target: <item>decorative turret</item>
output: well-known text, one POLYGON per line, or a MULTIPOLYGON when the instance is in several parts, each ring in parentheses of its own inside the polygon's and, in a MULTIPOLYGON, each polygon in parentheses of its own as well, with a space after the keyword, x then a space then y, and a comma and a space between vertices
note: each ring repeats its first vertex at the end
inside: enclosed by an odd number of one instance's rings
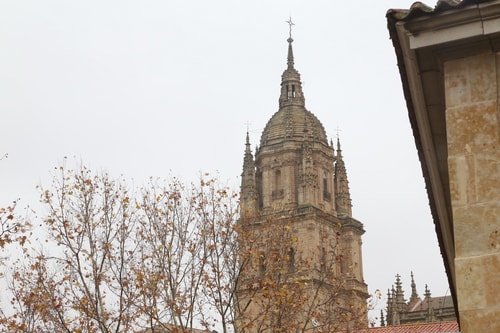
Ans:
POLYGON ((431 293, 429 289, 428 290, 428 286, 426 283, 425 288, 425 293, 424 291, 425 300, 430 300, 431 296, 431 293))
POLYGON ((405 311, 406 309, 406 303, 404 297, 404 292, 402 288, 402 284, 401 279, 399 274, 397 274, 396 277, 396 295, 395 293, 396 305, 399 311, 405 311))
POLYGON ((249 134, 247 130, 243 167, 243 170, 241 176, 241 193, 240 197, 241 203, 241 212, 242 216, 253 214, 257 211, 257 199, 255 173, 255 164, 252 152, 250 146, 249 134))
POLYGON ((424 300, 427 304, 426 322, 432 322, 436 320, 435 314, 434 311, 432 299, 430 290, 428 288, 427 283, 425 286, 425 292, 424 294, 425 298, 424 300))
POLYGON ((302 147, 301 148, 301 161, 299 173, 299 182, 298 201, 299 205, 314 204, 314 199, 318 185, 318 177, 314 169, 313 152, 313 148, 314 142, 310 139, 310 135, 307 123, 307 121, 304 122, 302 147))
POLYGON ((390 289, 388 289, 387 292, 387 306, 386 310, 387 316, 386 315, 387 325, 391 325, 392 323, 392 310, 393 312, 392 305, 392 294, 390 289))
POLYGON ((337 150, 334 175, 336 209, 339 215, 343 215, 352 216, 352 207, 349 187, 345 165, 343 160, 341 147, 339 138, 337 138, 337 150))
POLYGON ((398 310, 398 305, 396 301, 396 290, 394 289, 394 285, 393 285, 390 292, 390 303, 388 300, 387 307, 387 324, 390 325, 399 325, 400 323, 400 319, 399 317, 400 313, 398 310), (390 317, 389 314, 389 308, 390 310, 390 317))
POLYGON ((415 284, 413 272, 411 270, 411 287, 412 293, 410 298, 410 302, 411 302, 419 297, 418 296, 416 289, 416 284, 415 284))
POLYGON ((291 20, 287 21, 290 26, 290 32, 288 40, 287 38, 288 46, 287 69, 283 72, 282 77, 281 88, 281 92, 279 100, 279 104, 280 108, 289 105, 294 105, 305 106, 305 100, 303 95, 299 72, 294 68, 294 61, 293 50, 292 46, 293 40, 291 36, 291 28, 293 24, 291 20))

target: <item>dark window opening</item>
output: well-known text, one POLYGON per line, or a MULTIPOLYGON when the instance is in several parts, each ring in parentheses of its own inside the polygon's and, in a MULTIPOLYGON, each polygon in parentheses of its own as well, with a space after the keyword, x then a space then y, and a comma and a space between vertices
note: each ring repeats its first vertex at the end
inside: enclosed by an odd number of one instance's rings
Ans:
POLYGON ((280 170, 276 170, 274 174, 274 184, 272 194, 272 200, 281 199, 284 197, 284 191, 282 187, 282 179, 281 172, 280 170))
POLYGON ((288 99, 296 97, 296 92, 295 85, 291 85, 291 90, 289 85, 286 85, 286 93, 287 99, 288 99))
POLYGON ((295 252, 293 248, 290 248, 288 252, 288 268, 289 272, 295 272, 295 252))
POLYGON ((324 171, 323 174, 323 200, 326 201, 330 201, 331 199, 331 195, 328 188, 328 175, 326 171, 324 171))

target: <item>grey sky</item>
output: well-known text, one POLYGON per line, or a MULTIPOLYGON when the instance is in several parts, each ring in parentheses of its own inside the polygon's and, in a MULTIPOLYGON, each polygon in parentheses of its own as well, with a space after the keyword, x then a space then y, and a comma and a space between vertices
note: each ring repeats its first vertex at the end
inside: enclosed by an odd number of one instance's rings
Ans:
POLYGON ((117 176, 122 174, 138 187, 150 176, 176 175, 187 181, 195 180, 200 172, 219 172, 221 178, 237 189, 242 166, 246 125, 248 121, 252 146, 259 143, 261 131, 278 106, 280 76, 286 65, 288 26, 285 22, 291 14, 295 25, 293 29, 295 64, 302 76, 306 105, 321 121, 330 137, 335 138, 338 127, 350 183, 354 217, 363 222, 366 230, 363 247, 365 280, 370 292, 380 288, 385 295, 397 272, 403 275, 404 289, 409 297, 410 269, 414 272, 420 296, 426 282, 435 296, 447 294, 447 282, 430 214, 426 192, 408 119, 393 48, 386 28, 385 13, 388 8, 409 8, 412 2, 407 0, 351 1, 200 1, 16 1, 0 0, 0 156, 7 152, 10 158, 0 161, 0 205, 4 206, 19 197, 22 205, 37 207, 38 197, 35 185, 50 183, 49 171, 67 155, 71 164, 74 157, 94 169, 104 169, 117 176))

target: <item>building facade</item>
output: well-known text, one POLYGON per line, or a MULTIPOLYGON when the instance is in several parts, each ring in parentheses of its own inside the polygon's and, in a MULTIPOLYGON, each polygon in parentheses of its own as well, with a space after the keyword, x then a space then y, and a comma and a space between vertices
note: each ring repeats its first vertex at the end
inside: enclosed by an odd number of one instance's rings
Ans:
POLYGON ((457 322, 454 302, 451 295, 444 296, 432 297, 431 292, 426 284, 423 300, 418 294, 416 283, 415 284, 413 273, 411 273, 411 296, 406 300, 399 273, 396 277, 395 284, 388 290, 387 299, 386 317, 381 312, 381 326, 390 326, 408 324, 438 322, 457 322))
POLYGON ((237 296, 237 322, 240 332, 301 332, 314 327, 317 332, 331 332, 342 328, 367 327, 366 300, 368 296, 362 268, 362 244, 363 224, 352 217, 351 200, 346 170, 339 139, 334 147, 332 140, 328 141, 324 127, 314 114, 307 110, 299 72, 295 69, 291 35, 288 41, 287 67, 282 75, 278 111, 271 117, 262 133, 259 145, 253 154, 247 134, 240 194, 241 217, 239 223, 242 270, 237 296))
POLYGON ((435 225, 462 332, 500 332, 500 213, 500 50, 500 1, 496 0, 444 0, 431 7, 416 1, 408 10, 389 10, 387 14, 389 31, 396 54, 409 115, 421 163, 435 225))

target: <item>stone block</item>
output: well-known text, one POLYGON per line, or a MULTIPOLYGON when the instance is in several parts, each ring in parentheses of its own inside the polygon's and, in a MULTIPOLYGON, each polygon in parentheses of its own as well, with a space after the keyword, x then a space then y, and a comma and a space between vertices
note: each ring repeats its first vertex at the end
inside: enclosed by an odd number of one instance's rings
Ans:
POLYGON ((489 308, 491 309, 472 310, 466 311, 462 311, 460 314, 460 320, 461 332, 468 333, 473 333, 477 332, 484 333, 496 333, 500 332, 500 320, 497 319, 500 318, 500 309, 489 308))
POLYGON ((486 53, 464 59, 467 65, 467 69, 469 89, 470 99, 472 103, 492 100, 496 100, 497 95, 496 72, 496 58, 494 53, 486 53))
POLYGON ((444 65, 445 73, 444 77, 445 89, 445 101, 447 107, 461 106, 467 104, 495 100, 497 95, 497 83, 496 56, 492 53, 484 53, 474 56, 448 61, 444 65))
POLYGON ((500 312, 500 295, 499 291, 500 285, 500 276, 498 273, 500 270, 500 252, 494 254, 464 258, 457 258, 455 262, 456 263, 457 283, 457 292, 459 308, 462 323, 462 313, 470 313, 478 312, 496 308, 500 312))
POLYGON ((468 88, 467 67, 464 59, 456 59, 458 60, 449 61, 444 64, 444 68, 445 98, 446 108, 464 105, 470 102, 470 97, 468 88))
POLYGON ((475 164, 475 190, 477 198, 477 201, 481 202, 500 201, 500 152, 498 151, 488 152, 474 155, 475 164))
MULTIPOLYGON (((485 284, 487 287, 486 300, 487 306, 498 307, 500 304, 500 252, 496 253, 497 254, 487 256, 484 261, 485 263, 485 269, 484 274, 485 284)), ((498 318, 500 319, 500 315, 498 318)))
POLYGON ((448 152, 449 156, 453 156, 457 154, 463 154, 490 151, 495 151, 499 145, 498 143, 499 139, 497 105, 497 101, 489 101, 485 102, 466 105, 459 107, 447 108, 446 112, 447 124, 447 130, 448 152))
POLYGON ((500 247, 498 233, 500 233, 500 203, 494 202, 480 203, 459 207, 453 207, 455 246, 456 254, 457 258, 470 256, 474 256, 486 254, 490 254, 498 252, 500 247))
POLYGON ((484 272, 483 262, 480 257, 466 258, 457 258, 455 259, 455 263, 457 282, 457 295, 460 314, 472 310, 483 309, 486 305, 486 291, 483 272, 484 272))

